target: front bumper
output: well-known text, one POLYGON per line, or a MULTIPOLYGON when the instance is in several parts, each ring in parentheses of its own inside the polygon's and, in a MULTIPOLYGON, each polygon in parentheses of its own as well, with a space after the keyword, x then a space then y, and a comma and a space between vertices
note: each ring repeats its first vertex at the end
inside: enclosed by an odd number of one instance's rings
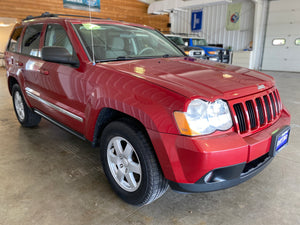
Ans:
POLYGON ((286 109, 282 110, 281 117, 271 126, 255 134, 246 137, 242 137, 235 132, 231 132, 200 137, 185 137, 187 136, 150 132, 149 134, 156 152, 165 177, 167 178, 172 189, 183 192, 197 192, 212 191, 232 187, 249 179, 257 174, 265 168, 273 159, 272 154, 269 154, 272 142, 272 133, 276 130, 282 129, 290 124, 290 116, 286 109))
POLYGON ((196 192, 206 192, 219 190, 224 189, 235 186, 241 183, 246 181, 254 176, 260 172, 271 162, 274 157, 271 157, 267 154, 250 163, 243 163, 228 167, 215 169, 204 176, 198 181, 192 184, 186 183, 177 183, 169 180, 169 185, 173 190, 181 192, 187 192, 191 193, 196 192), (252 168, 249 170, 247 169, 252 168))

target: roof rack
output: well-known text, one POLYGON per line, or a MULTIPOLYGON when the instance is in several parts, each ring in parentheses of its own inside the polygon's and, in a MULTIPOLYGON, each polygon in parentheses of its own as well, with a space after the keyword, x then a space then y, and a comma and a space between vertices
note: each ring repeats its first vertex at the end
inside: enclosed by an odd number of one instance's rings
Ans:
POLYGON ((43 13, 39 16, 35 16, 35 17, 31 15, 28 16, 24 19, 22 20, 24 21, 33 19, 38 18, 53 17, 58 17, 58 15, 56 14, 52 14, 48 12, 45 12, 43 13))
MULTIPOLYGON (((23 21, 39 18, 52 17, 57 17, 61 16, 68 17, 78 17, 83 18, 100 19, 104 19, 102 18, 96 17, 92 17, 80 15, 64 14, 54 14, 47 12, 42 13, 40 16, 35 16, 35 17, 31 15, 27 16, 23 21)), ((110 20, 110 18, 108 18, 106 19, 110 20)))

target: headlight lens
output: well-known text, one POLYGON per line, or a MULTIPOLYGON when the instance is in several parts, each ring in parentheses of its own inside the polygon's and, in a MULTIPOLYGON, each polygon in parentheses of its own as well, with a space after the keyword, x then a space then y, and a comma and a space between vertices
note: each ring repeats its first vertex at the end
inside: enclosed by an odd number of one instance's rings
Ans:
POLYGON ((187 108, 187 112, 174 112, 175 119, 180 130, 181 134, 192 136, 210 134, 217 130, 227 130, 233 126, 231 115, 228 106, 225 101, 219 99, 214 102, 209 102, 198 99, 191 101, 187 108))
POLYGON ((211 55, 218 55, 220 53, 217 51, 209 51, 207 52, 211 55))

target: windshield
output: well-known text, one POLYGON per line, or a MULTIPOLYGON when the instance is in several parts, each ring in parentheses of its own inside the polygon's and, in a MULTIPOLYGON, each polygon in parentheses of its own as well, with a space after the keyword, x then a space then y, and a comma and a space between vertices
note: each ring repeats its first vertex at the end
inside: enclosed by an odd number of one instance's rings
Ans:
POLYGON ((94 57, 96 62, 106 61, 125 60, 146 58, 167 57, 175 57, 184 56, 182 52, 174 46, 162 35, 158 32, 150 29, 123 25, 99 24, 73 24, 75 28, 78 32, 87 51, 91 59, 93 58, 93 48, 94 50, 94 57))
POLYGON ((167 38, 171 40, 177 45, 185 45, 185 44, 182 38, 180 37, 171 36, 167 36, 167 38))
POLYGON ((207 46, 207 43, 205 39, 192 39, 193 45, 196 46, 207 46))

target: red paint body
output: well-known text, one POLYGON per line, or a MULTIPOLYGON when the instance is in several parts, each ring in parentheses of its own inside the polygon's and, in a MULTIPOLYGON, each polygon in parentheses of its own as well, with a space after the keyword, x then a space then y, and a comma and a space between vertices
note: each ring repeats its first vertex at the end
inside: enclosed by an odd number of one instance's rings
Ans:
MULTIPOLYGON (((47 23, 59 23, 65 28, 80 62, 80 66, 76 68, 65 65, 44 61, 40 59, 10 52, 5 52, 6 66, 8 79, 15 78, 20 85, 27 103, 30 107, 35 108, 57 121, 81 134, 89 141, 93 141, 96 122, 100 112, 104 108, 110 108, 124 113, 140 121, 146 129, 153 145, 165 177, 169 180, 181 183, 194 183, 210 171, 214 169, 251 161, 267 153, 270 149, 272 132, 279 128, 290 124, 290 115, 284 107, 271 122, 263 126, 258 126, 255 130, 239 133, 237 118, 232 107, 235 103, 253 99, 265 92, 268 93, 275 88, 274 79, 267 75, 244 68, 202 60, 198 60, 187 57, 175 58, 161 58, 100 63, 93 65, 83 48, 80 41, 72 27, 71 23, 81 23, 85 20, 55 18, 56 19, 38 19, 29 23, 44 23, 44 26, 40 43, 40 51, 43 46, 47 23), (232 115, 234 126, 229 130, 223 132, 217 131, 210 135, 191 137, 180 135, 173 115, 175 111, 186 111, 188 103, 197 98, 211 101, 222 99, 228 102, 232 115), (39 97, 82 118, 82 122, 54 110, 27 95, 25 90, 26 86, 39 93, 39 97), (137 67, 145 70, 142 74, 135 71, 137 67), (265 85, 264 90, 258 90, 259 85, 265 85)), ((123 24, 119 22, 97 20, 96 23, 115 24, 123 24)), ((126 25, 139 26, 139 25, 126 23, 126 25)), ((23 25, 28 25, 25 21, 23 25)), ((21 47, 19 43, 19 52, 21 47)))

